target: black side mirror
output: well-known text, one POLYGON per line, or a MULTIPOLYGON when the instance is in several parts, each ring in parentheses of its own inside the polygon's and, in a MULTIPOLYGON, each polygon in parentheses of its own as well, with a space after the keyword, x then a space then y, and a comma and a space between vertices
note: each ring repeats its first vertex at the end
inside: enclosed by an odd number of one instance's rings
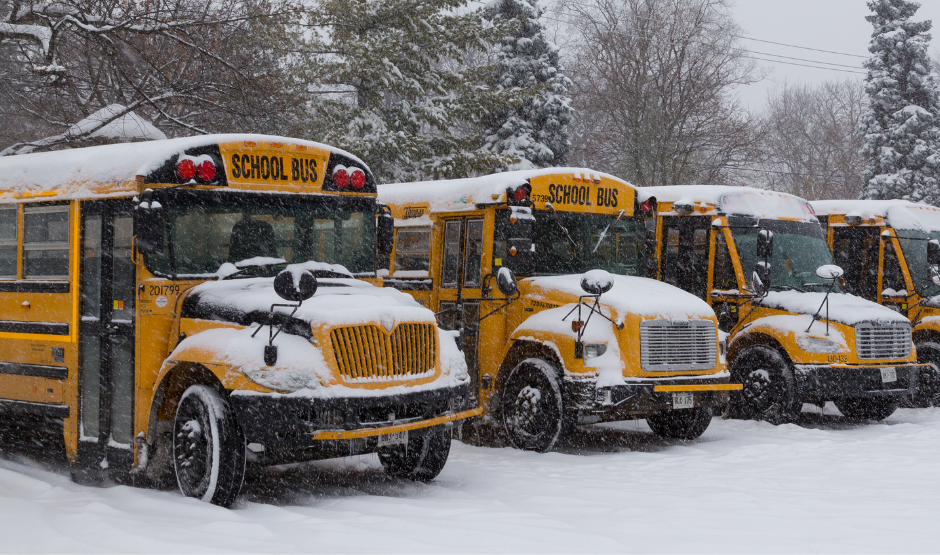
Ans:
POLYGON ((771 284, 772 274, 772 268, 770 262, 761 261, 757 261, 752 276, 752 287, 756 295, 761 297, 768 291, 771 284))
POLYGON ((936 266, 940 265, 940 241, 932 239, 927 242, 927 255, 928 265, 932 266, 936 266))
POLYGON ((274 290, 277 295, 285 300, 295 302, 302 302, 312 297, 316 292, 318 285, 316 278, 310 271, 306 270, 285 269, 278 273, 274 280, 274 290))
POLYGON ((609 273, 603 270, 591 270, 584 274, 580 282, 581 288, 590 295, 599 296, 611 289, 614 283, 613 278, 609 273))
POLYGON ((152 190, 148 189, 141 194, 141 199, 135 208, 135 215, 134 219, 137 251, 143 254, 154 254, 163 252, 165 248, 165 238, 166 216, 165 210, 159 202, 153 199, 152 190))
POLYGON ((773 250, 773 232, 766 229, 762 229, 758 232, 756 250, 757 257, 769 261, 772 256, 773 250))
POLYGON ((509 268, 501 267, 497 270, 496 277, 496 281, 497 287, 505 296, 510 297, 514 295, 518 292, 518 284, 514 274, 509 268))
POLYGON ((388 206, 384 205, 378 205, 376 225, 376 268, 380 268, 389 269, 394 240, 394 219, 388 206))

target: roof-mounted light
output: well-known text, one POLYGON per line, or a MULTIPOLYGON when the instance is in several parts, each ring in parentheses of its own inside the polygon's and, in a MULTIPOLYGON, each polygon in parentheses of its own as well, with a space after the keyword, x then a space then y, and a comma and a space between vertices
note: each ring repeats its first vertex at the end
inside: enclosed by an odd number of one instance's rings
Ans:
POLYGON ((195 162, 189 158, 184 158, 179 160, 176 166, 176 172, 179 178, 184 182, 192 180, 196 176, 197 170, 195 162))
POLYGON ((211 160, 203 160, 196 168, 196 176, 199 181, 205 183, 212 182, 215 178, 217 170, 215 163, 211 160))
POLYGON ((332 175, 333 182, 337 188, 345 188, 349 185, 350 179, 349 173, 346 167, 341 165, 337 165, 334 169, 332 175))
POLYGON ((357 190, 363 188, 366 182, 366 176, 363 170, 359 168, 355 167, 348 168, 349 178, 349 182, 352 188, 357 190))

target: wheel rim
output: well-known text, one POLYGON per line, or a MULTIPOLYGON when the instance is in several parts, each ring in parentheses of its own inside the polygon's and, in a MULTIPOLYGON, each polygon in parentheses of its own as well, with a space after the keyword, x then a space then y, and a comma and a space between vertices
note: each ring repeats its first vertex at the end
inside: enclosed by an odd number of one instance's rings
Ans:
POLYGON ((187 396, 181 403, 174 426, 174 461, 176 473, 180 488, 185 495, 199 497, 207 488, 210 478, 213 448, 208 414, 202 404, 187 396))
POLYGON ((510 389, 506 405, 506 427, 516 447, 525 449, 544 450, 549 448, 559 430, 561 416, 558 412, 557 403, 550 385, 530 374, 527 379, 519 379, 515 388, 510 389))
POLYGON ((765 369, 756 369, 749 372, 742 381, 742 396, 748 404, 757 410, 763 410, 768 408, 773 404, 775 396, 775 387, 769 371, 765 369))
POLYGON ((521 389, 517 395, 513 405, 513 409, 512 420, 514 428, 523 433, 529 435, 537 435, 539 429, 539 425, 544 418, 544 413, 541 401, 543 396, 540 389, 530 386, 526 386, 521 389))

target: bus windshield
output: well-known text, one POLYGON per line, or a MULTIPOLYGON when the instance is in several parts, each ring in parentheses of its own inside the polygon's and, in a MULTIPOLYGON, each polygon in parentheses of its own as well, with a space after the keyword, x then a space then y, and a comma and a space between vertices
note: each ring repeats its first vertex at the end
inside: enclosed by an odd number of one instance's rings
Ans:
POLYGON ((922 231, 910 229, 895 229, 895 231, 915 289, 921 295, 927 297, 936 295, 940 292, 940 288, 932 283, 927 255, 927 241, 934 238, 935 232, 930 235, 922 231))
MULTIPOLYGON (((579 274, 592 269, 601 269, 617 274, 634 276, 643 275, 644 269, 642 264, 645 233, 644 220, 632 217, 612 215, 543 211, 533 211, 535 218, 532 234, 535 244, 533 275, 579 274)), ((497 213, 494 258, 507 258, 506 243, 509 232, 505 223, 506 217, 497 213)))
MULTIPOLYGON (((771 258, 772 274, 770 290, 818 290, 829 287, 831 280, 824 280, 816 275, 817 268, 823 265, 833 264, 832 256, 820 226, 817 222, 792 221, 738 217, 729 217, 728 220, 744 273, 749 278, 755 267, 757 260, 756 252, 757 236, 760 229, 767 229, 773 232, 774 251, 771 258)), ((838 283, 832 290, 839 292, 838 283)))
POLYGON ((253 269, 243 275, 273 275, 286 264, 312 261, 340 265, 356 276, 374 275, 375 202, 373 198, 355 198, 321 195, 287 195, 175 189, 155 192, 153 197, 166 209, 168 225, 167 246, 162 253, 146 255, 147 268, 156 275, 184 278, 213 277, 225 262, 253 269))

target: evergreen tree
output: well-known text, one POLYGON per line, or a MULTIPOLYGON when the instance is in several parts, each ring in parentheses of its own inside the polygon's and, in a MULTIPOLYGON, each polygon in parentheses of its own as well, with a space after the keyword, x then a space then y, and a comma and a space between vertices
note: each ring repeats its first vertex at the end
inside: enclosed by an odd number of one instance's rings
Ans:
POLYGON ((308 135, 354 152, 366 160, 381 182, 463 177, 504 164, 510 159, 485 150, 481 119, 494 103, 489 87, 484 86, 485 77, 491 70, 483 63, 471 63, 472 55, 489 49, 489 36, 479 10, 467 10, 464 0, 323 0, 309 23, 324 30, 312 38, 308 79, 317 99, 311 103, 312 125, 308 135))
POLYGON ((872 55, 865 63, 868 73, 865 84, 870 107, 860 123, 866 139, 861 154, 868 160, 864 176, 866 188, 861 194, 862 198, 883 199, 900 198, 937 204, 940 200, 940 103, 936 77, 931 74, 928 53, 930 21, 915 22, 911 20, 919 7, 918 3, 908 0, 869 0, 868 5, 873 14, 865 18, 875 26, 869 50, 872 55))
POLYGON ((514 166, 518 168, 564 165, 569 148, 568 125, 573 115, 568 94, 571 83, 561 66, 557 47, 546 38, 539 19, 544 11, 537 6, 537 0, 497 0, 486 7, 486 14, 500 33, 498 57, 498 73, 495 80, 496 89, 504 101, 485 120, 487 126, 486 149, 494 153, 507 154, 518 160, 514 166))

